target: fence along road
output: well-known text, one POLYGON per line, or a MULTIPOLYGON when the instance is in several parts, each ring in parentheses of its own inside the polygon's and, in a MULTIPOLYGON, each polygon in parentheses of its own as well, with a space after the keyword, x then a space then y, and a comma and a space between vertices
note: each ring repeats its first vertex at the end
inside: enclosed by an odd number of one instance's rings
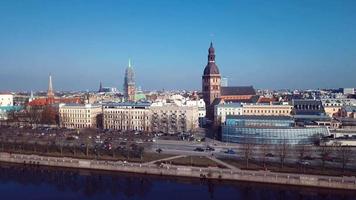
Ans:
POLYGON ((127 163, 119 161, 109 161, 93 160, 64 157, 55 157, 34 155, 14 154, 2 152, 0 155, 0 161, 5 162, 25 164, 32 164, 49 166, 75 168, 87 169, 104 170, 148 174, 174 176, 216 179, 227 180, 244 181, 280 184, 302 186, 308 186, 328 188, 341 189, 356 190, 356 177, 345 177, 323 176, 314 175, 296 174, 278 173, 266 171, 237 170, 231 169, 205 168, 171 165, 159 165, 148 163, 127 163))

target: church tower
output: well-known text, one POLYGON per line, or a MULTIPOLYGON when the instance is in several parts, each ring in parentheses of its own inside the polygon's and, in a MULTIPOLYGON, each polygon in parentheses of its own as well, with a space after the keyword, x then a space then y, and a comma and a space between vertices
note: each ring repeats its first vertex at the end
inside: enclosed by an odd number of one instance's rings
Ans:
POLYGON ((50 104, 54 103, 54 93, 53 89, 52 80, 51 73, 49 76, 48 90, 47 93, 47 103, 50 104))
POLYGON ((208 50, 208 62, 204 70, 204 72, 202 78, 202 86, 203 98, 206 104, 207 116, 209 119, 213 120, 214 116, 214 105, 212 105, 213 101, 217 98, 220 98, 221 76, 218 67, 215 62, 215 50, 213 46, 213 45, 212 41, 208 50))
POLYGON ((125 100, 128 101, 132 102, 135 101, 136 88, 135 85, 134 73, 133 69, 131 65, 131 61, 129 60, 128 66, 126 69, 125 73, 124 88, 124 92, 125 100))

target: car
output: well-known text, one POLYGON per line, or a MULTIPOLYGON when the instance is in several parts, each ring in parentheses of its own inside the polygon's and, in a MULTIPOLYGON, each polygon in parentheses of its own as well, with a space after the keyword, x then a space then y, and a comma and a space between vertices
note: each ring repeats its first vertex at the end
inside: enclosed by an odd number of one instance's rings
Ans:
POLYGON ((236 154, 236 152, 235 151, 231 149, 227 149, 224 153, 229 154, 236 154))
POLYGON ((157 153, 161 153, 163 150, 160 148, 159 147, 156 151, 157 153))
POLYGON ((194 150, 194 151, 203 152, 204 152, 204 149, 200 147, 196 147, 194 150))
POLYGON ((271 153, 268 153, 264 156, 269 157, 273 157, 275 156, 271 153))
POLYGON ((205 150, 208 151, 215 151, 215 149, 213 147, 207 146, 205 150))
POLYGON ((313 160, 314 158, 308 155, 306 156, 305 157, 304 155, 303 160, 313 160))
POLYGON ((306 166, 310 166, 310 162, 302 160, 303 161, 300 161, 296 162, 300 165, 306 166))

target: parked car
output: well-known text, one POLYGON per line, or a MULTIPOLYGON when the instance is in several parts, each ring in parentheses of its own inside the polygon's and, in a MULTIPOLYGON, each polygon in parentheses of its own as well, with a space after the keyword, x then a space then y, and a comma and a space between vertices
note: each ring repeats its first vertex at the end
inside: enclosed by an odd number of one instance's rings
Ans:
POLYGON ((310 162, 302 160, 303 161, 300 161, 296 162, 300 165, 306 166, 310 166, 310 162))

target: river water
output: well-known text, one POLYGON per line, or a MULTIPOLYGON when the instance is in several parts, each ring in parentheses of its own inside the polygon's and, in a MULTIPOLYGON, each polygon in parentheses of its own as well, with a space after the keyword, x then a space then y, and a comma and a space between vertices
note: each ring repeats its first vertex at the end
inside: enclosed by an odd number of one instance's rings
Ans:
POLYGON ((198 200, 202 199, 206 200, 213 199, 220 200, 224 199, 231 200, 257 200, 264 199, 269 200, 273 199, 284 200, 298 200, 302 199, 323 200, 331 199, 346 200, 356 199, 356 193, 351 191, 331 190, 314 188, 284 187, 277 185, 268 185, 252 183, 210 181, 195 179, 186 179, 167 177, 135 175, 131 174, 123 174, 114 172, 92 171, 54 168, 30 166, 16 165, 0 163, 0 199, 13 200, 60 200, 69 199, 73 200, 86 199, 100 200, 125 199, 150 200, 198 200))

